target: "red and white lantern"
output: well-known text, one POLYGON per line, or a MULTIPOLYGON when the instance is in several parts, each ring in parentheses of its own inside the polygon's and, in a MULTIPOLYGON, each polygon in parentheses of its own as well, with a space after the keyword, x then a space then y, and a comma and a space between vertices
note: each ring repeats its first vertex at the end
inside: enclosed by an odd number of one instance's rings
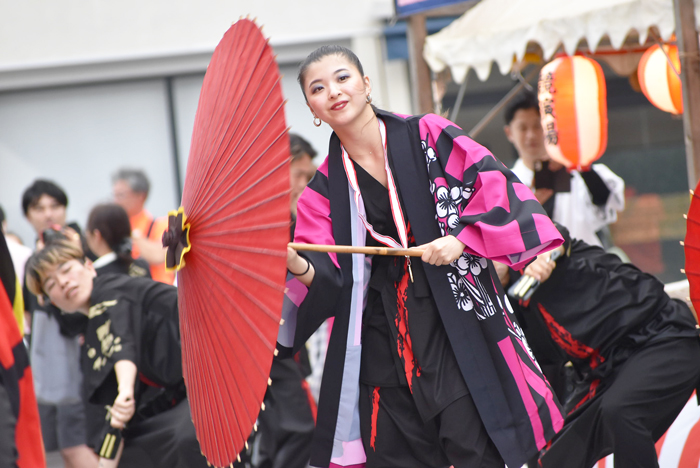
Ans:
POLYGON ((540 73, 538 92, 541 120, 545 136, 545 146, 550 157, 570 169, 585 170, 604 153, 607 145, 607 132, 608 124, 605 79, 600 65, 593 60, 580 56, 557 58, 543 67, 540 73))
POLYGON ((663 111, 677 115, 683 113, 682 90, 681 81, 678 75, 681 66, 677 46, 673 45, 663 45, 663 49, 658 45, 654 45, 643 54, 638 67, 638 79, 643 93, 652 104, 663 111), (669 61, 673 64, 672 68, 669 61))

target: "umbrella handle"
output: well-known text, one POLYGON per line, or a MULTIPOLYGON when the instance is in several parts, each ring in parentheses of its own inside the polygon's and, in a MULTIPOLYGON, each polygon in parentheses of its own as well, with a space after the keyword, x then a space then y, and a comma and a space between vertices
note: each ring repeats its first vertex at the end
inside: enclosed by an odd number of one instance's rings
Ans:
POLYGON ((383 247, 365 247, 353 246, 331 245, 312 244, 296 243, 290 242, 288 246, 298 251, 332 252, 337 253, 357 253, 369 255, 385 255, 400 256, 421 257, 425 250, 420 249, 399 249, 383 247))

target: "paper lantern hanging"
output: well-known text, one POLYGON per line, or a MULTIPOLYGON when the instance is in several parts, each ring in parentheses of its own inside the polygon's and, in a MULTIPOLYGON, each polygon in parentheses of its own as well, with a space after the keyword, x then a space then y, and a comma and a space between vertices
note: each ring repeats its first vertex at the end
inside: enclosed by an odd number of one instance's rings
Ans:
POLYGON ((662 110, 676 115, 682 114, 683 110, 681 81, 678 75, 681 66, 677 46, 673 45, 663 45, 663 49, 658 45, 654 45, 645 52, 640 60, 637 72, 640 85, 642 92, 653 105, 662 110), (669 62, 673 63, 673 68, 669 62))
POLYGON ((538 92, 541 120, 545 136, 545 147, 550 157, 570 169, 585 170, 604 153, 607 145, 608 119, 607 115, 606 88, 603 72, 599 64, 593 60, 580 56, 557 58, 542 68, 538 85, 538 92))

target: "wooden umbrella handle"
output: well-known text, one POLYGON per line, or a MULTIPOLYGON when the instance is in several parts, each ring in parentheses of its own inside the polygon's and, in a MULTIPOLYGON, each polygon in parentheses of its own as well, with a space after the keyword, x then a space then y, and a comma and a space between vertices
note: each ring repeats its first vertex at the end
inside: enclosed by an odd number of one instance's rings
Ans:
POLYGON ((354 246, 332 245, 308 244, 290 242, 288 246, 298 251, 332 252, 337 253, 348 253, 352 254, 357 253, 369 255, 385 255, 400 256, 421 257, 425 250, 420 249, 399 249, 383 247, 364 247, 354 246))

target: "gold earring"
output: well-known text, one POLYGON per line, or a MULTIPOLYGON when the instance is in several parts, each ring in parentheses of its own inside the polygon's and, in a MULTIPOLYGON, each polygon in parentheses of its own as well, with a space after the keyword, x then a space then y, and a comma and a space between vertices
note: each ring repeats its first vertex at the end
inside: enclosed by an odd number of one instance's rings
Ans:
POLYGON ((371 104, 372 103, 372 99, 371 94, 368 94, 366 98, 366 100, 367 104, 371 104))
POLYGON ((316 127, 320 127, 322 123, 321 119, 316 116, 314 116, 313 123, 316 127))

